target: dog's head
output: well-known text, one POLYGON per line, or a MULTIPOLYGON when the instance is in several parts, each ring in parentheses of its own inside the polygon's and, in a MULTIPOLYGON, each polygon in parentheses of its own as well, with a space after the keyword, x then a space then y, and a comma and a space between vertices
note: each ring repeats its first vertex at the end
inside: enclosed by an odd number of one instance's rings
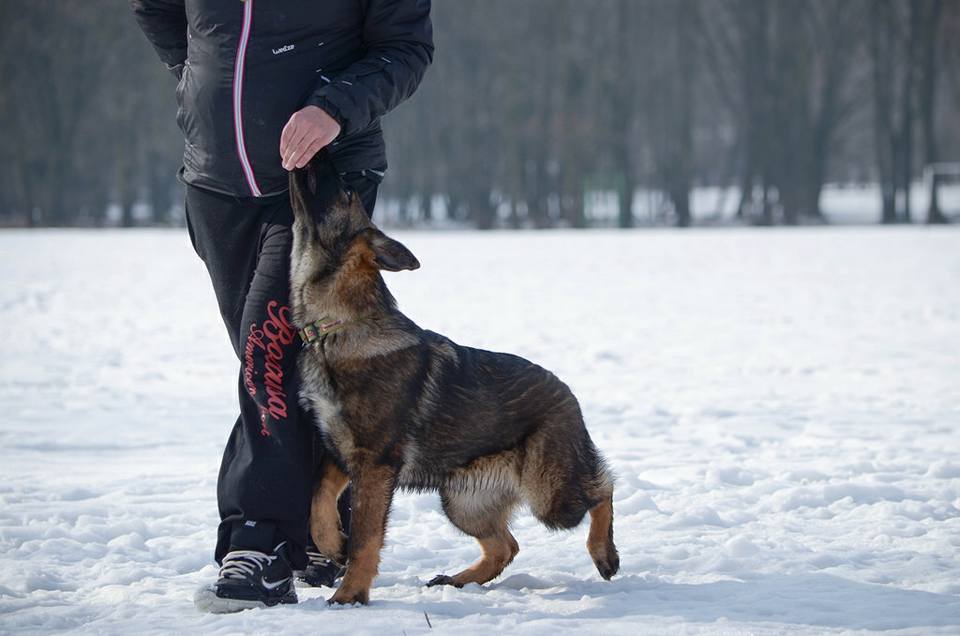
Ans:
POLYGON ((380 276, 380 270, 395 271, 417 269, 420 265, 415 256, 401 243, 387 236, 370 220, 357 194, 344 189, 342 181, 330 162, 323 158, 316 158, 306 167, 290 173, 290 195, 294 213, 293 244, 291 255, 291 300, 295 322, 316 319, 313 313, 336 314, 361 314, 373 309, 371 303, 393 303, 380 276))

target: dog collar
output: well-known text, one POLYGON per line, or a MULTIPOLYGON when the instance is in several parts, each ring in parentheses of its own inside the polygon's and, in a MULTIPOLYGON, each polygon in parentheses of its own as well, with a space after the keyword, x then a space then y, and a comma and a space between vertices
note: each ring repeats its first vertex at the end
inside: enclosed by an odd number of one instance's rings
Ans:
POLYGON ((333 319, 329 317, 323 317, 307 325, 303 329, 299 330, 299 335, 305 346, 321 340, 329 334, 345 326, 346 321, 339 319, 333 319))

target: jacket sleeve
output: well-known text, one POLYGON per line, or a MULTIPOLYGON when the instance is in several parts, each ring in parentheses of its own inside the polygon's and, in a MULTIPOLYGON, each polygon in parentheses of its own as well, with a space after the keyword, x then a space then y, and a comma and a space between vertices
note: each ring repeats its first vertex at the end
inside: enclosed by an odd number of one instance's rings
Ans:
POLYGON ((363 57, 333 78, 323 79, 306 101, 306 105, 314 105, 323 109, 341 125, 341 137, 364 129, 413 94, 432 60, 434 50, 430 17, 430 0, 365 0, 363 36, 367 52, 363 57))
POLYGON ((187 55, 187 21, 185 7, 185 0, 130 0, 130 5, 141 29, 156 50, 159 57, 171 72, 179 78, 187 55))

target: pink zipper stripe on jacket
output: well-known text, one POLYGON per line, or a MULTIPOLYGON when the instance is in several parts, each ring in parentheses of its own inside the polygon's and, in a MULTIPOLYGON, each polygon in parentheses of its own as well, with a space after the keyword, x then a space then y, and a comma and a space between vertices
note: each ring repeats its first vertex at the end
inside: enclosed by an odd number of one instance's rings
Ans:
POLYGON ((258 186, 246 151, 242 119, 242 99, 245 56, 249 41, 252 22, 253 0, 243 0, 244 6, 244 12, 242 30, 237 49, 234 74, 233 99, 233 112, 237 151, 244 174, 252 193, 256 197, 263 196, 258 186))

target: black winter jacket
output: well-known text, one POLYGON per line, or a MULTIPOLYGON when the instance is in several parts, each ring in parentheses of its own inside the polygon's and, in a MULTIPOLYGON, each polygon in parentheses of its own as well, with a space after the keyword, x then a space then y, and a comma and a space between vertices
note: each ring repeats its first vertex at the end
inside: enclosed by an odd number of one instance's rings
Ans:
POLYGON ((379 118, 414 92, 433 56, 430 0, 129 0, 137 20, 164 63, 177 75, 178 124, 186 136, 182 179, 192 185, 237 196, 267 196, 286 192, 287 178, 279 152, 280 133, 291 115, 305 105, 317 105, 339 122, 343 131, 328 149, 340 172, 386 169, 385 151, 379 118))

